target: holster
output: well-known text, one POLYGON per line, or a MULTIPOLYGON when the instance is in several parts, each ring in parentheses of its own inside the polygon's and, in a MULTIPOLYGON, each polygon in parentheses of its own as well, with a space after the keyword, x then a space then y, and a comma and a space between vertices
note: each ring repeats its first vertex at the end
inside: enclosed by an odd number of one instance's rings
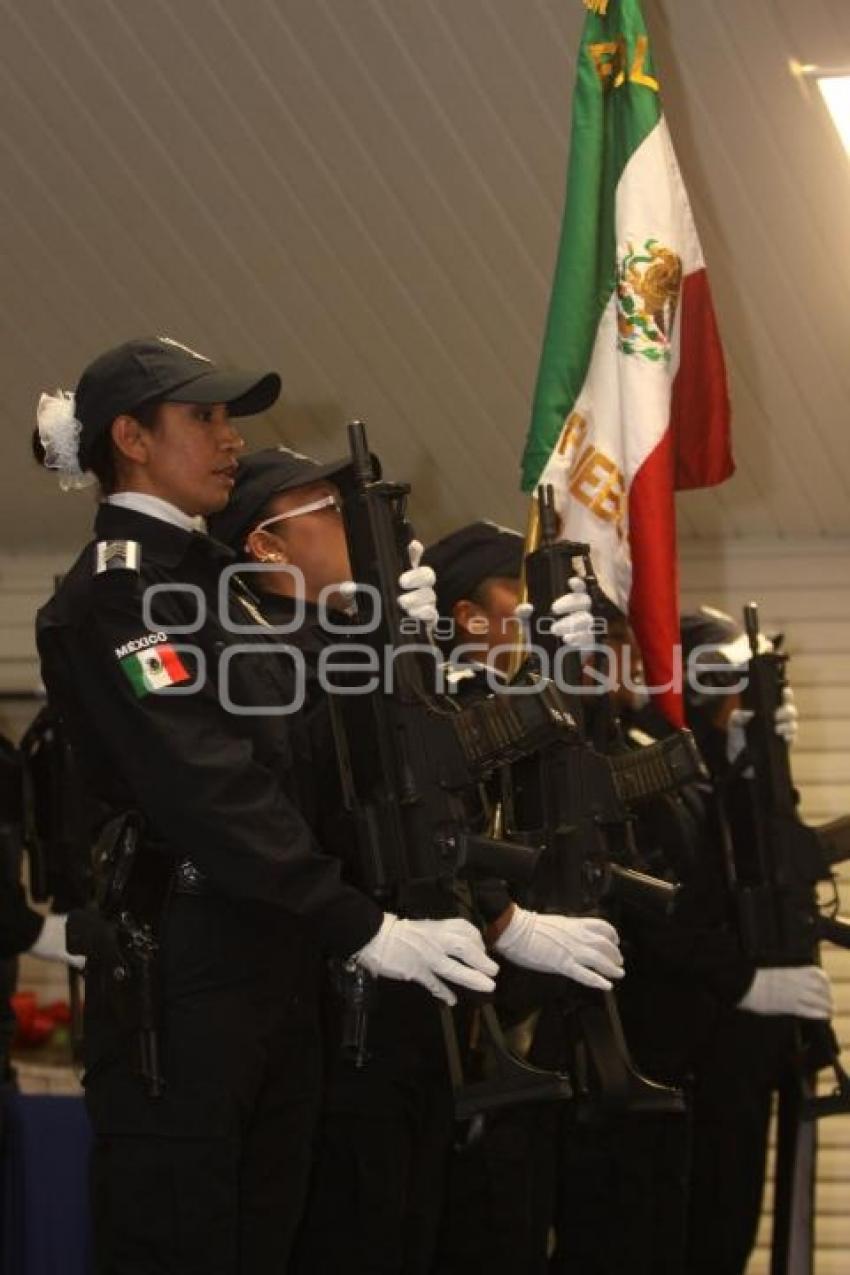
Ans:
POLYGON ((353 959, 342 960, 332 957, 328 967, 332 986, 341 1003, 340 1050, 344 1058, 358 1068, 362 1068, 371 1057, 368 1045, 368 1034, 370 1013, 377 993, 376 979, 353 959))
POLYGON ((129 810, 105 823, 94 847, 93 860, 95 906, 70 912, 67 927, 68 950, 87 957, 87 978, 99 977, 117 1018, 136 1041, 136 1068, 151 1097, 161 1096, 164 1086, 159 1060, 156 964, 163 914, 175 880, 173 859, 146 843, 143 817, 137 812, 129 810))

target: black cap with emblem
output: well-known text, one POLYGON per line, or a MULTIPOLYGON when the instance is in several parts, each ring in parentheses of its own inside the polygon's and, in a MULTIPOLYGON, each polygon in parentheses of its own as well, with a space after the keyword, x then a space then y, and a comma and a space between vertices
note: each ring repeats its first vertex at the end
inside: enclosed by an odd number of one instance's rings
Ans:
POLYGON ((499 577, 519 579, 523 567, 524 551, 524 538, 520 533, 483 519, 467 525, 449 534, 427 548, 423 556, 423 564, 432 567, 437 577, 436 587, 439 613, 443 616, 450 616, 455 603, 471 596, 484 580, 499 577))
POLYGON ((203 355, 166 336, 131 340, 104 353, 87 366, 79 380, 75 393, 75 413, 82 427, 79 445, 80 468, 87 469, 92 447, 116 417, 157 400, 205 404, 226 403, 232 416, 245 416, 259 413, 271 407, 280 394, 281 380, 276 372, 261 373, 218 367, 203 355))
POLYGON ((239 459, 235 485, 226 508, 208 519, 209 534, 238 552, 242 550, 246 534, 256 522, 271 496, 332 477, 351 464, 350 459, 346 458, 323 464, 283 446, 261 450, 239 459))

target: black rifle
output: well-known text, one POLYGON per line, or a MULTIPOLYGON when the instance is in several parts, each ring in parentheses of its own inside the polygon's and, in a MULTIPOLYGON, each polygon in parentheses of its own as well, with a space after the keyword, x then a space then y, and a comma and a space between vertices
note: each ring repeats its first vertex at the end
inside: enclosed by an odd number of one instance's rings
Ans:
MULTIPOLYGON (((775 733, 775 710, 783 704, 788 657, 777 640, 772 651, 760 651, 758 607, 753 602, 744 608, 744 620, 751 651, 742 705, 754 714, 746 729, 746 743, 720 787, 728 881, 735 901, 743 950, 756 967, 818 965, 820 941, 826 940, 850 949, 850 923, 839 916, 832 868, 850 855, 850 818, 839 819, 821 829, 807 826, 799 817, 787 743, 775 733), (729 815, 730 802, 740 786, 743 782, 752 817, 743 827, 729 815), (836 903, 831 913, 823 914, 816 895, 819 883, 832 883, 836 903)), ((850 1112, 850 1078, 840 1064, 840 1047, 830 1023, 803 1021, 796 1023, 796 1066, 780 1089, 779 1104, 776 1189, 771 1275, 800 1275, 811 1270, 813 1239, 813 1193, 816 1134, 810 1122, 817 1117, 850 1112), (816 1096, 815 1072, 828 1066, 834 1072, 835 1086, 830 1095, 816 1096)))
MULTIPOLYGON (((588 737, 586 697, 582 695, 582 656, 568 650, 538 623, 531 658, 517 676, 521 680, 535 664, 534 645, 560 666, 559 689, 566 694, 575 729, 541 752, 535 762, 513 766, 505 790, 505 832, 543 849, 531 892, 533 903, 542 910, 575 915, 605 915, 619 905, 664 914, 673 908, 678 888, 634 868, 639 861, 624 793, 641 799, 694 777, 692 767, 700 768, 697 754, 687 741, 678 741, 683 763, 672 770, 663 760, 676 752, 655 751, 657 775, 625 782, 629 763, 621 762, 620 778, 611 758, 595 748, 588 737)), ((681 1091, 656 1084, 638 1072, 630 1057, 614 995, 578 988, 569 1006, 579 1029, 572 1071, 581 1118, 594 1119, 622 1111, 684 1111, 681 1091)), ((525 559, 528 595, 535 617, 550 616, 554 600, 568 591, 580 561, 591 597, 596 586, 588 545, 558 540, 558 521, 551 487, 539 489, 540 546, 525 559)), ((609 696, 596 694, 592 708, 597 716, 609 713, 609 696)))
MULTIPOLYGON (((378 464, 368 449, 364 426, 356 421, 348 427, 352 462, 333 479, 340 488, 353 578, 372 592, 358 594, 352 653, 373 653, 370 669, 379 669, 378 681, 391 674, 392 685, 378 684, 364 694, 331 694, 330 704, 345 803, 357 830, 360 884, 382 905, 413 919, 432 916, 436 892, 460 915, 473 915, 468 882, 481 875, 512 880, 530 880, 537 860, 536 851, 478 833, 469 798, 479 780, 501 761, 536 747, 542 737, 564 728, 558 703, 543 701, 514 711, 497 704, 467 712, 455 700, 438 692, 439 654, 423 628, 406 618, 397 603, 399 575, 407 568, 411 531, 405 515, 408 486, 381 481, 378 464)), ((502 1105, 570 1097, 568 1078, 532 1067, 509 1053, 491 1005, 481 1006, 481 1021, 494 1046, 496 1075, 474 1083, 464 1083, 452 1014, 443 1008, 443 1024, 458 1116, 465 1118, 502 1105)), ((343 1032, 356 1061, 365 1062, 370 982, 363 972, 350 962, 341 972, 350 1010, 343 1032)))
MULTIPOLYGON (((787 743, 775 731, 775 711, 783 703, 788 657, 777 640, 774 650, 760 653, 758 607, 751 603, 743 610, 751 651, 747 683, 741 703, 754 714, 746 729, 746 747, 735 760, 720 793, 726 799, 735 780, 744 775, 753 817, 744 837, 735 837, 735 822, 727 821, 727 874, 735 901, 742 944, 747 957, 757 966, 799 966, 819 963, 819 944, 825 940, 850 949, 850 922, 838 916, 833 866, 850 855, 850 816, 837 820, 822 829, 808 826, 799 817, 787 743), (823 882, 833 886, 835 905, 826 915, 818 903, 817 888, 823 882)), ((830 1026, 815 1024, 806 1027, 812 1059, 818 1067, 831 1066, 835 1071, 836 1091, 810 1105, 812 1117, 850 1111, 850 1080, 839 1064, 840 1049, 830 1026)))

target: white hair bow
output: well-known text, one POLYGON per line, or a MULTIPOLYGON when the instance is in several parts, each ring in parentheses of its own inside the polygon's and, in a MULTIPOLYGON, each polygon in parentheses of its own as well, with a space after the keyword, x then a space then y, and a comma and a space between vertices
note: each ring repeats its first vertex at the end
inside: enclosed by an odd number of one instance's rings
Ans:
POLYGON ((88 487, 97 480, 92 473, 81 469, 79 459, 79 443, 82 426, 75 414, 75 398, 72 392, 58 389, 54 395, 41 393, 37 409, 37 423, 39 438, 45 451, 45 467, 59 472, 59 486, 66 491, 88 487))

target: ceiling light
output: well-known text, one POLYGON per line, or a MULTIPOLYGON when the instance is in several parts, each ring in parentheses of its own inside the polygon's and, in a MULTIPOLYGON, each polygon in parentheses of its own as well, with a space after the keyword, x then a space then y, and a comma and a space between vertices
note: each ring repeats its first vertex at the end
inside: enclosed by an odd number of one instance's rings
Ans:
POLYGON ((804 80, 815 81, 832 118, 846 151, 850 156, 850 66, 838 67, 821 67, 816 65, 791 62, 792 73, 804 80))
POLYGON ((846 151, 850 154, 850 74, 839 76, 825 76, 817 78, 817 83, 846 151))

